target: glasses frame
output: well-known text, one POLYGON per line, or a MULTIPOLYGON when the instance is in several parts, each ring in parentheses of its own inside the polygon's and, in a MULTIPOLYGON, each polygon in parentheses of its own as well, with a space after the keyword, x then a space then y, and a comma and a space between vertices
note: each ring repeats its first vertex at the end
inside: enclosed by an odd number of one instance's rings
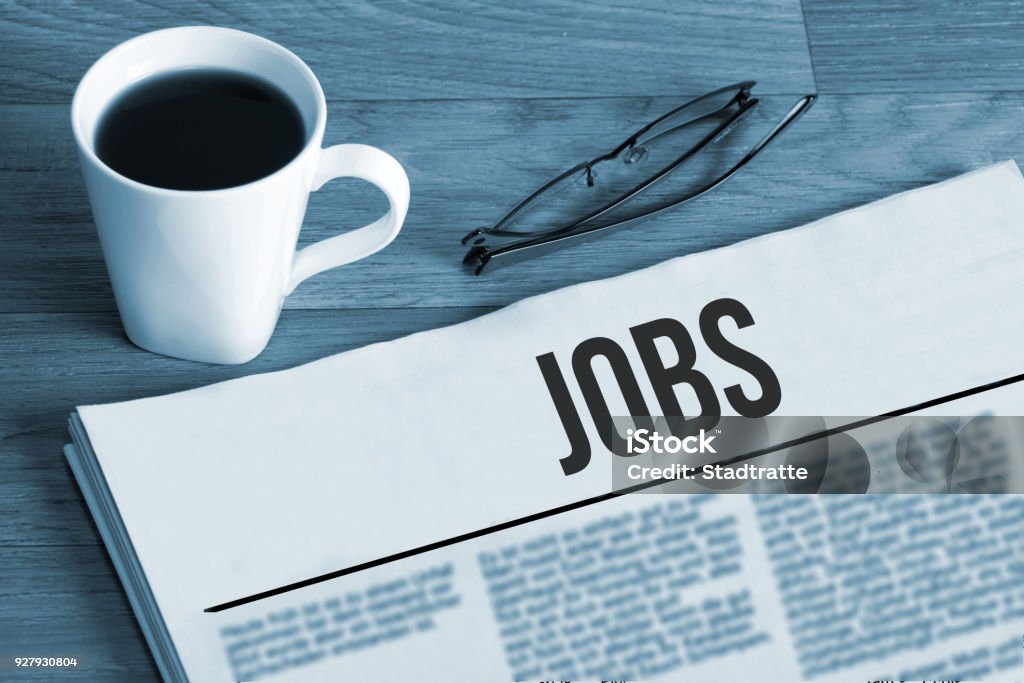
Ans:
POLYGON ((462 244, 472 245, 462 261, 464 265, 472 269, 475 275, 547 254, 615 230, 635 221, 691 201, 724 183, 757 156, 761 151, 810 108, 817 96, 811 93, 800 98, 783 118, 733 166, 695 191, 683 195, 673 202, 644 213, 607 224, 593 224, 595 220, 618 208, 669 175, 720 138, 728 134, 735 125, 758 104, 759 100, 750 95, 756 81, 745 81, 717 89, 685 103, 643 126, 612 151, 579 164, 562 173, 525 198, 492 227, 474 229, 462 239, 462 244), (732 90, 737 92, 729 101, 716 109, 674 126, 674 130, 725 111, 734 106, 736 110, 699 141, 662 169, 607 204, 570 224, 533 235, 503 228, 512 220, 555 186, 569 178, 586 170, 589 181, 591 169, 599 163, 613 159, 637 146, 642 137, 663 122, 689 109, 732 90), (519 238, 496 246, 487 243, 489 237, 519 238))

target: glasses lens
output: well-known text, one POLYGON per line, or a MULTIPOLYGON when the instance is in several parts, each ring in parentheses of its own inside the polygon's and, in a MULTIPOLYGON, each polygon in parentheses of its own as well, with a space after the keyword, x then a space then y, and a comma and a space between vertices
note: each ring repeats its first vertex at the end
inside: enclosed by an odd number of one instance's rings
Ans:
MULTIPOLYGON (((551 233, 574 225, 584 219, 602 211, 676 162, 738 112, 740 89, 739 87, 705 96, 686 104, 653 123, 638 134, 633 144, 615 156, 602 158, 569 172, 519 206, 490 232, 496 234, 515 236, 531 236, 551 233)), ((638 197, 586 223, 610 224, 652 212, 651 201, 662 208, 686 196, 688 191, 699 190, 701 183, 727 170, 725 159, 711 158, 710 169, 704 168, 690 172, 688 162, 678 172, 687 176, 686 182, 669 184, 661 181, 642 193, 645 200, 641 205, 638 197)))

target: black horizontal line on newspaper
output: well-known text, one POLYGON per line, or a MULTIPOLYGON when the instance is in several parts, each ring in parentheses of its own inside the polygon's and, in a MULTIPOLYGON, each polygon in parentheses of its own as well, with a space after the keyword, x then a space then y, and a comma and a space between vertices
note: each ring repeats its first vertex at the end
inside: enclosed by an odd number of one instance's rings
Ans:
MULTIPOLYGON (((550 509, 413 548, 243 597, 205 608, 204 612, 212 613, 219 612, 327 581, 356 573, 474 539, 613 499, 661 484, 663 479, 659 478, 625 488, 550 509)), ((1013 384, 1024 380, 1024 374, 1019 374, 1004 379, 970 388, 882 414, 857 420, 841 426, 813 433, 788 441, 715 462, 709 464, 725 467, 753 459, 774 452, 870 425, 1013 384)))

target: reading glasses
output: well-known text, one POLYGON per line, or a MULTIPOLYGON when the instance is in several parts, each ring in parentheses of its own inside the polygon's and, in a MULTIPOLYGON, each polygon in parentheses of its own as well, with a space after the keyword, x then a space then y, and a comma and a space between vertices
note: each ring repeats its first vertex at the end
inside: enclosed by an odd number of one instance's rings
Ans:
POLYGON ((570 168, 527 197, 493 226, 474 229, 461 240, 470 247, 463 261, 476 275, 570 246, 625 226, 637 220, 690 201, 719 186, 750 162, 813 104, 816 95, 804 95, 774 127, 737 161, 729 160, 729 151, 717 143, 754 109, 759 100, 750 95, 756 81, 746 81, 712 91, 674 109, 639 129, 612 151, 570 168), (691 173, 677 173, 685 164, 691 173))

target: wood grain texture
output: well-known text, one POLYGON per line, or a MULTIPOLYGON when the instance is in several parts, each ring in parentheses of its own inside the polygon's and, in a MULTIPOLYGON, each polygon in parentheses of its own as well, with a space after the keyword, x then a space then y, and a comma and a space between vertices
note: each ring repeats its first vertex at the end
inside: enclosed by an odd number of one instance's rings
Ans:
POLYGON ((137 683, 161 680, 120 583, 102 545, 36 548, 27 547, 5 548, 0 553, 0 576, 3 580, 0 595, 0 651, 9 656, 72 656, 79 659, 79 668, 60 670, 0 670, 0 681, 86 681, 94 683, 137 683))
POLYGON ((141 33, 179 25, 211 24, 251 31, 282 44, 303 58, 319 77, 329 98, 392 99, 641 95, 678 92, 703 92, 706 87, 744 79, 752 69, 772 92, 803 92, 813 87, 799 0, 745 0, 735 3, 653 1, 641 3, 530 0, 513 3, 496 0, 453 2, 398 0, 346 2, 186 2, 179 0, 50 3, 42 0, 4 2, 0 26, 5 45, 5 62, 19 68, 0 69, 0 101, 11 103, 66 103, 87 67, 112 46, 141 33))
MULTIPOLYGON (((811 111, 754 165, 711 196, 627 232, 480 279, 461 271, 459 237, 472 227, 493 221, 518 199, 564 167, 609 148, 643 122, 709 87, 753 76, 766 96, 754 124, 727 141, 737 151, 784 113, 796 95, 816 90, 799 0, 592 2, 328 2, 276 3, 164 0, 50 3, 9 0, 0 4, 0 299, 0 652, 79 655, 86 665, 58 680, 157 681, 157 672, 62 454, 67 413, 74 404, 120 400, 181 390, 241 375, 284 368, 348 349, 468 319, 527 296, 796 225, 1012 156, 1024 157, 1024 55, 1021 3, 978 0, 962 3, 803 0, 822 96, 811 111), (374 257, 305 282, 291 298, 266 353, 245 367, 206 366, 163 358, 138 350, 123 338, 93 229, 67 123, 70 94, 87 67, 108 48, 138 33, 168 26, 209 23, 250 30, 282 43, 305 59, 321 79, 330 102, 327 143, 366 142, 394 152, 410 173, 414 196, 406 228, 394 245, 374 257)), ((383 199, 356 181, 334 183, 313 196, 301 240, 307 243, 366 222, 383 210, 383 199)), ((16 680, 53 680, 52 672, 18 672, 16 680)))
MULTIPOLYGON (((634 229, 482 277, 472 277, 462 270, 460 237, 472 227, 494 221, 517 200, 562 169, 618 143, 637 125, 672 106, 672 98, 335 104, 331 141, 358 140, 383 146, 399 158, 410 174, 414 197, 406 224, 395 244, 372 257, 304 282, 286 302, 288 308, 370 308, 499 305, 574 283, 621 274, 664 260, 815 220, 830 213, 945 178, 1008 157, 1024 158, 1023 94, 825 96, 762 157, 717 191, 686 207, 657 216, 634 229)), ((113 311, 114 306, 70 141, 63 137, 31 135, 31 126, 59 126, 64 115, 54 106, 0 107, 0 127, 14 134, 0 141, 3 157, 0 216, 9 228, 0 233, 0 312, 113 311)), ((357 181, 333 183, 313 195, 301 239, 303 243, 328 237, 342 226, 361 225, 384 210, 383 198, 357 181)), ((722 143, 736 151, 769 128, 794 101, 790 96, 767 96, 751 124, 722 143)))
POLYGON ((1018 0, 970 0, 954 2, 930 2, 919 0, 802 0, 818 86, 823 93, 837 93, 1005 91, 1024 89, 1024 4, 1018 0))
MULTIPOLYGON (((66 440, 63 421, 73 405, 90 402, 108 402, 176 391, 248 374, 284 368, 344 350, 475 317, 534 290, 530 277, 548 276, 548 286, 631 270, 621 259, 644 259, 642 265, 660 260, 664 251, 659 244, 681 234, 678 254, 794 225, 885 196, 945 178, 1011 156, 1024 157, 1024 133, 1014 126, 1024 95, 966 95, 917 96, 888 95, 872 97, 826 96, 763 161, 705 200, 652 228, 600 241, 534 263, 539 269, 525 277, 519 269, 499 271, 494 279, 466 277, 449 259, 433 267, 415 248, 428 249, 438 233, 422 229, 422 238, 397 262, 364 270, 362 276, 373 283, 312 281, 301 304, 325 307, 321 310, 286 309, 267 351, 251 364, 231 367, 202 365, 155 356, 135 348, 124 338, 109 299, 103 312, 87 313, 92 300, 81 295, 89 281, 56 287, 70 273, 41 271, 58 297, 60 314, 20 313, 0 315, 0 385, 16 388, 13 407, 0 413, 0 473, 0 544, 95 543, 82 520, 79 497, 58 449, 66 440), (64 529, 78 529, 82 536, 63 534, 64 529)), ((16 240, 25 230, 3 235, 5 255, 21 244, 21 257, 0 271, 2 278, 21 262, 38 264, 42 256, 16 240)), ((433 187, 442 194, 449 185, 470 187, 470 177, 447 177, 433 187)), ((106 287, 99 260, 92 280, 106 287)), ((57 163, 37 176, 43 179, 60 168, 57 163)), ((50 235, 55 238, 62 222, 54 218, 50 235)), ((88 224, 82 240, 95 241, 88 224)), ((3 287, 8 291, 19 286, 13 279, 3 287)), ((80 253, 69 260, 78 264, 83 258, 80 253)), ((44 299, 33 304, 45 309, 44 299)))
MULTIPOLYGON (((465 219, 486 220, 530 183, 608 136, 615 140, 662 104, 645 96, 667 94, 666 104, 757 72, 762 93, 801 93, 814 89, 798 0, 749 0, 727 7, 698 3, 619 6, 612 3, 476 2, 459 6, 402 2, 361 3, 147 2, 117 1, 106 4, 7 2, 0 12, 4 49, 0 78, 0 298, 0 320, 0 386, 11 389, 0 415, 0 653, 45 648, 37 653, 81 655, 84 668, 61 674, 61 680, 122 681, 156 680, 157 673, 59 448, 66 441, 65 414, 75 403, 109 401, 182 389, 257 371, 283 368, 346 349, 473 317, 489 309, 468 307, 481 297, 453 267, 465 219), (151 356, 128 345, 120 330, 87 207, 67 124, 69 97, 85 69, 106 49, 138 33, 168 26, 209 23, 250 30, 289 46, 315 69, 332 104, 327 142, 362 141, 395 151, 414 178, 413 226, 394 247, 403 253, 360 265, 360 273, 374 273, 372 285, 354 287, 358 273, 341 282, 315 282, 289 305, 339 311, 286 311, 269 348, 258 360, 239 368, 204 366, 151 356), (598 101, 565 98, 640 96, 598 101), (578 103, 593 115, 571 114, 578 103), (439 271, 446 274, 443 283, 429 280, 439 271)), ((308 241, 366 222, 382 209, 382 199, 354 181, 315 196, 304 238, 308 241)), ((492 301, 512 301, 522 286, 489 296, 492 301)), ((19 680, 48 680, 50 672, 19 673, 19 680)))

